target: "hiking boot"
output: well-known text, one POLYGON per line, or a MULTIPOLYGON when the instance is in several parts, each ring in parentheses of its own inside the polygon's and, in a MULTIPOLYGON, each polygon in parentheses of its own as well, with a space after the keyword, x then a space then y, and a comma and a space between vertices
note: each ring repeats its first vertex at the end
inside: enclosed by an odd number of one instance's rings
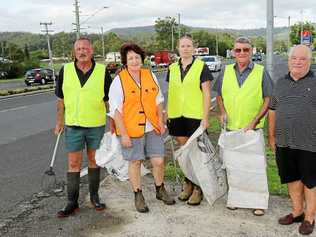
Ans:
POLYGON ((100 177, 100 168, 88 168, 88 176, 89 184, 90 200, 92 205, 95 209, 97 211, 101 211, 105 209, 106 207, 106 205, 105 204, 100 202, 100 199, 98 193, 99 189, 100 177))
POLYGON ((185 178, 185 180, 183 186, 182 192, 179 194, 178 199, 181 201, 187 201, 190 197, 192 195, 193 189, 193 184, 189 179, 185 178))
POLYGON ((67 194, 68 202, 65 208, 57 213, 57 217, 60 218, 69 217, 70 215, 74 215, 78 210, 79 212, 79 206, 78 202, 79 194, 80 174, 80 172, 68 172, 67 175, 67 194))
POLYGON ((143 213, 145 213, 149 211, 149 209, 146 204, 145 201, 144 196, 143 198, 142 190, 140 190, 138 189, 135 193, 134 191, 135 197, 135 206, 137 211, 143 213))
POLYGON ((59 218, 63 218, 68 217, 72 215, 76 215, 75 214, 80 211, 78 203, 71 203, 69 202, 66 207, 62 210, 61 210, 57 213, 57 217, 59 218))
POLYGON ((164 186, 164 184, 163 182, 160 186, 156 186, 155 184, 156 190, 156 197, 158 200, 162 200, 166 205, 171 205, 175 204, 175 200, 169 195, 164 186))
POLYGON ((192 194, 189 199, 187 203, 189 205, 199 205, 203 198, 203 194, 201 188, 199 186, 195 185, 194 184, 194 188, 192 194))

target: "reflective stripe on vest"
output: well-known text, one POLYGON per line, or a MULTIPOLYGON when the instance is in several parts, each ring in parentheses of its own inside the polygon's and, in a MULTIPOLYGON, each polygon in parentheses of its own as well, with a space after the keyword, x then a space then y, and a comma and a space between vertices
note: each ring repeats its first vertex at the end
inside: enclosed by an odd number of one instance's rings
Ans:
POLYGON ((104 96, 104 89, 105 67, 104 65, 96 63, 93 71, 83 87, 81 87, 80 81, 76 72, 74 62, 64 65, 64 77, 63 84, 62 88, 64 96, 65 112, 65 124, 71 126, 94 127, 105 125, 106 121, 106 111, 105 104, 103 100, 104 96))
MULTIPOLYGON (((146 69, 140 69, 140 86, 136 83, 129 73, 127 69, 123 69, 119 74, 120 79, 124 95, 123 109, 122 114, 124 124, 126 128, 127 132, 130 137, 141 137, 145 134, 146 120, 147 118, 156 131, 159 132, 158 119, 156 100, 159 90, 159 88, 154 79, 150 70, 146 69)), ((119 131, 116 132, 119 134, 119 131)))
MULTIPOLYGON (((248 126, 254 119, 261 109, 264 101, 263 99, 262 90, 263 66, 254 63, 254 68, 244 82, 240 88, 239 86, 234 68, 234 64, 226 65, 223 79, 222 90, 222 95, 223 101, 227 116, 227 128, 231 130, 236 130, 244 128, 248 126)), ((256 128, 263 128, 265 119, 264 118, 257 124, 256 128)))
POLYGON ((200 77, 204 66, 204 62, 198 59, 195 59, 191 67, 182 81, 181 76, 180 67, 178 62, 172 64, 169 68, 170 73, 169 76, 168 102, 168 118, 178 118, 182 116, 187 117, 185 118, 202 119, 203 117, 203 95, 202 91, 200 87, 200 77))

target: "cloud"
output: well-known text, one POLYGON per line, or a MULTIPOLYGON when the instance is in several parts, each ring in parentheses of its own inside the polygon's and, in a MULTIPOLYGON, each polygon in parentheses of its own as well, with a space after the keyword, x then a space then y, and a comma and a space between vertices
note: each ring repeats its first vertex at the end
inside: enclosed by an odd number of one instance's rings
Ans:
MULTIPOLYGON (((163 18, 167 16, 172 16, 176 18, 179 12, 181 15, 181 23, 191 26, 246 29, 247 28, 257 28, 266 26, 266 0, 257 1, 241 0, 196 0, 192 1, 168 0, 117 0, 113 1, 105 0, 80 0, 81 21, 84 21, 88 16, 97 12, 83 27, 89 26, 97 31, 102 25, 106 31, 114 27, 124 27, 152 25, 158 17, 163 18), (106 5, 110 8, 97 11, 106 5)), ((39 24, 42 21, 52 21, 54 25, 52 27, 56 32, 61 31, 72 31, 73 25, 71 24, 75 21, 74 8, 74 0, 56 0, 52 1, 38 0, 10 0, 5 7, 3 3, 0 7, 0 31, 17 31, 22 30, 36 32, 40 32, 41 28, 39 24)), ((291 16, 292 24, 302 19, 315 22, 316 0, 305 0, 304 3, 296 0, 278 0, 274 2, 274 14, 278 16, 275 20, 275 25, 279 26, 283 26, 287 25, 287 17, 291 16), (303 15, 299 12, 303 8, 303 15)))

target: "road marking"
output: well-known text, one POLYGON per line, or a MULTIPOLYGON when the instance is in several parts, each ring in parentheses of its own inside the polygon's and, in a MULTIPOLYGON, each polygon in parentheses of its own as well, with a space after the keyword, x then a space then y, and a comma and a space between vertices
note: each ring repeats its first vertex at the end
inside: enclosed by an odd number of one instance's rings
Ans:
POLYGON ((10 109, 0 110, 0 112, 5 112, 14 111, 27 108, 29 106, 22 106, 20 107, 12 108, 10 109))

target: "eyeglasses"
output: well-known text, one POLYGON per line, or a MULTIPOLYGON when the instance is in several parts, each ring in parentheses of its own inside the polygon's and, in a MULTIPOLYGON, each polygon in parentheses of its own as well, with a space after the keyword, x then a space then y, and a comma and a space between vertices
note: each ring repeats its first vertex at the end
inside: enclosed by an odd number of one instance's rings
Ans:
POLYGON ((249 53, 250 52, 250 48, 236 48, 233 50, 237 53, 242 53, 240 52, 249 53))

